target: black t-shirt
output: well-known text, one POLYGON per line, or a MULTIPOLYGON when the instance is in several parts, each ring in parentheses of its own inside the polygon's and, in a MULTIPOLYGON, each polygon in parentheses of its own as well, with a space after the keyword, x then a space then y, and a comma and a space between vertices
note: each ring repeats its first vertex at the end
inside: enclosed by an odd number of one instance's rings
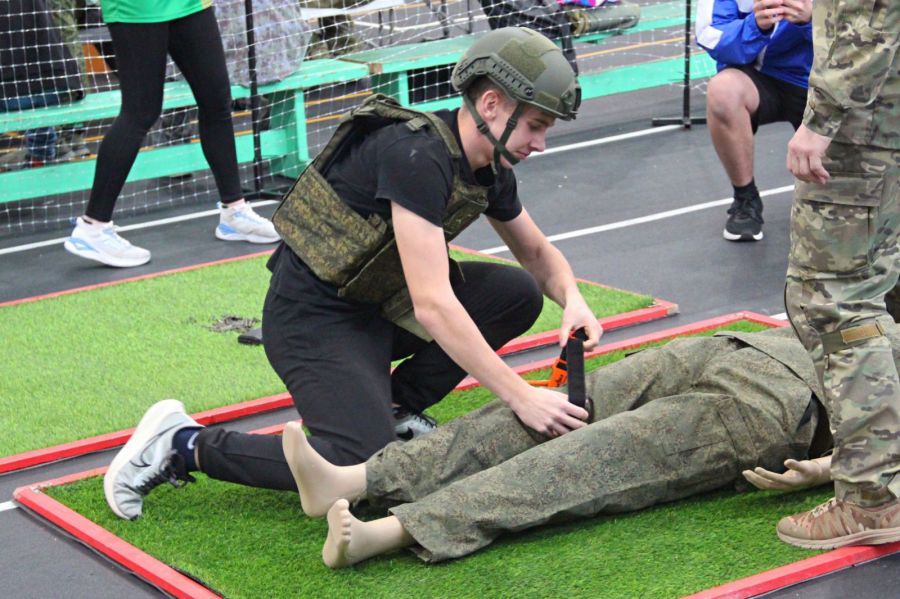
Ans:
MULTIPOLYGON (((441 226, 444 213, 452 191, 453 163, 446 146, 438 134, 427 127, 414 131, 403 122, 388 125, 367 135, 345 151, 331 166, 325 176, 336 192, 349 206, 364 217, 374 213, 389 221, 391 214, 390 202, 395 202, 437 226, 441 226)), ((464 155, 460 161, 460 176, 464 182, 489 187, 485 214, 500 221, 510 221, 521 213, 522 206, 518 198, 513 170, 501 168, 495 178, 489 166, 473 171, 464 155)), ((307 266, 283 242, 267 264, 273 273, 271 287, 277 294, 298 301, 315 288, 322 289, 322 285, 306 279, 312 276, 307 266)), ((457 110, 436 112, 449 125, 461 147, 457 123, 457 110)))

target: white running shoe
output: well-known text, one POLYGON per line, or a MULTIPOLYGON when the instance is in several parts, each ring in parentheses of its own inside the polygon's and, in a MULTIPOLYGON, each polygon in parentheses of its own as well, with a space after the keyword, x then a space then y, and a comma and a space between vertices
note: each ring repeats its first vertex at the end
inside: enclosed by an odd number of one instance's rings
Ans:
POLYGON ((64 243, 64 248, 72 254, 111 266, 118 267, 133 267, 145 264, 151 260, 151 253, 147 250, 133 245, 126 240, 119 236, 113 223, 89 223, 78 217, 72 234, 64 243))
POLYGON ((262 244, 274 243, 280 241, 280 237, 276 231, 271 221, 255 213, 250 205, 245 202, 238 202, 239 205, 226 207, 222 203, 217 203, 220 210, 220 221, 214 234, 219 240, 234 241, 247 241, 251 243, 262 244))
POLYGON ((195 480, 186 470, 183 459, 173 448, 173 438, 178 431, 186 427, 201 427, 185 411, 182 402, 172 399, 156 402, 143 416, 129 440, 114 458, 104 477, 104 490, 106 501, 114 513, 121 518, 133 520, 142 514, 143 497, 160 484, 168 482, 178 487, 195 480))

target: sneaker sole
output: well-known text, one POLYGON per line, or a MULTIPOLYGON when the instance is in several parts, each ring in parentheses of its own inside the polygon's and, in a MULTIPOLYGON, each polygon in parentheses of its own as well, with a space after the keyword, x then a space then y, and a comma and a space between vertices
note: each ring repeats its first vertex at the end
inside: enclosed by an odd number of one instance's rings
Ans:
POLYGON ((149 262, 151 258, 149 255, 146 259, 125 259, 106 256, 95 251, 91 252, 85 251, 78 248, 67 239, 64 243, 64 249, 74 255, 110 266, 121 268, 126 268, 140 266, 149 262))
POLYGON ((281 241, 280 237, 273 238, 250 234, 251 235, 237 233, 227 234, 221 233, 218 227, 215 232, 215 238, 225 241, 244 241, 255 244, 269 244, 281 241))
POLYGON ((174 412, 184 412, 184 407, 181 401, 171 399, 158 401, 144 414, 131 437, 115 457, 109 467, 104 477, 104 492, 107 503, 111 509, 118 517, 128 520, 134 519, 127 516, 120 511, 114 501, 114 483, 121 469, 133 458, 134 454, 141 451, 151 436, 159 426, 162 420, 174 412))
POLYGON ((803 548, 825 550, 855 545, 877 545, 900 541, 900 527, 887 529, 863 531, 835 539, 821 540, 813 540, 796 538, 776 530, 777 535, 783 542, 803 548))
POLYGON ((730 233, 727 229, 723 231, 723 238, 730 241, 758 241, 762 240, 764 235, 762 231, 755 235, 740 234, 736 234, 730 233))

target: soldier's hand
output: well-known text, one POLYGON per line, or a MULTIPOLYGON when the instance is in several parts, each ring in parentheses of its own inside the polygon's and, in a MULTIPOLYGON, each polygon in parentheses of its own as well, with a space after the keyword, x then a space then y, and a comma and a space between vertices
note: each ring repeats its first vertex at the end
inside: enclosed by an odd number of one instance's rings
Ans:
POLYGON ((524 424, 539 433, 551 437, 555 437, 585 426, 588 415, 586 410, 570 403, 566 395, 558 392, 545 389, 529 388, 530 393, 515 398, 509 405, 524 424))
POLYGON ((812 15, 813 0, 783 0, 783 19, 795 24, 805 24, 811 21, 812 15))
POLYGON ((789 459, 784 462, 787 470, 781 474, 772 472, 760 467, 750 470, 746 470, 742 473, 745 479, 759 489, 768 490, 796 491, 824 484, 830 480, 830 460, 806 460, 800 461, 789 459))
POLYGON ((789 142, 786 163, 788 170, 796 177, 803 182, 825 184, 831 176, 823 166, 822 161, 831 142, 831 138, 820 135, 807 128, 805 125, 801 125, 789 142))
POLYGON ((762 31, 769 31, 780 21, 784 18, 783 0, 755 0, 753 6, 753 12, 758 28, 762 31))

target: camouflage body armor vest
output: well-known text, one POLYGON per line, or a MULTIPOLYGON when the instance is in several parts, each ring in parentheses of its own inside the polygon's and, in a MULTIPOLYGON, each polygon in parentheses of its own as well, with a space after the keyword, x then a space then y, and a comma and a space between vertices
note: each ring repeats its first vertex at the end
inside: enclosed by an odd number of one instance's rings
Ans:
POLYGON ((404 122, 413 131, 429 126, 439 135, 450 153, 454 171, 451 194, 442 221, 445 239, 448 243, 487 209, 487 187, 464 183, 459 175, 462 153, 450 127, 436 115, 403 107, 387 96, 376 94, 368 98, 343 119, 326 147, 307 167, 287 193, 272 219, 276 229, 284 241, 317 276, 337 288, 339 297, 355 302, 381 304, 383 317, 425 339, 432 339, 413 317, 411 299, 408 292, 391 223, 374 213, 365 218, 345 204, 323 176, 335 160, 355 141, 377 129, 396 122, 404 122))

